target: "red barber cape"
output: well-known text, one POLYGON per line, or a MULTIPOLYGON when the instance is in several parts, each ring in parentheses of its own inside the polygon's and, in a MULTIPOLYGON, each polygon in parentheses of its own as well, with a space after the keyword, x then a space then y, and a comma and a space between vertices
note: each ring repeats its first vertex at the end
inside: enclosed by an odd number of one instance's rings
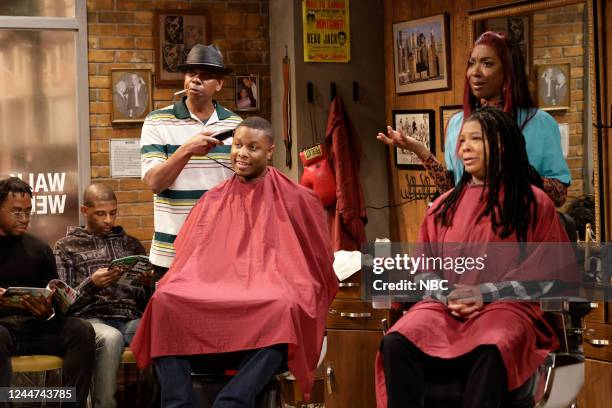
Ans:
POLYGON ((361 147, 355 131, 345 111, 340 97, 336 96, 330 106, 326 129, 325 146, 330 155, 335 175, 336 189, 336 206, 328 211, 330 228, 332 236, 332 243, 334 251, 345 250, 359 250, 366 241, 365 225, 367 221, 367 215, 363 191, 359 177, 361 154, 361 147))
MULTIPOLYGON (((523 384, 537 369, 549 353, 560 346, 555 334, 538 305, 521 301, 497 301, 487 304, 474 316, 468 319, 459 319, 451 315, 445 305, 436 301, 422 301, 413 306, 393 326, 388 332, 399 332, 429 356, 444 358, 456 358, 470 352, 480 345, 495 345, 499 350, 507 372, 508 388, 514 390, 523 384)), ((578 281, 577 269, 569 267, 575 262, 571 248, 565 254, 545 243, 558 243, 559 247, 568 242, 568 237, 559 220, 553 202, 542 190, 532 187, 538 207, 536 227, 528 231, 527 242, 537 248, 520 264, 512 265, 505 253, 503 263, 497 257, 479 274, 467 273, 459 275, 453 273, 443 276, 450 284, 457 283, 476 285, 487 282, 552 280, 557 279, 570 284, 578 281), (550 265, 564 266, 552 275, 550 265)), ((477 218, 486 204, 482 198, 483 186, 467 185, 460 199, 451 226, 442 226, 435 219, 435 209, 449 192, 437 199, 429 210, 420 228, 419 241, 438 244, 463 242, 483 244, 481 253, 487 253, 487 244, 517 242, 516 233, 503 240, 491 230, 491 217, 477 218)), ((377 408, 387 408, 386 382, 380 352, 375 362, 377 408)))
POLYGON ((333 256, 323 208, 319 199, 312 191, 296 184, 270 166, 265 176, 246 182, 235 176, 206 193, 190 213, 175 242, 177 255, 171 268, 161 281, 146 309, 131 346, 140 367, 147 366, 153 357, 218 353, 260 348, 281 343, 288 343, 288 366, 298 381, 305 397, 309 397, 323 339, 327 312, 338 286, 332 266, 333 256))

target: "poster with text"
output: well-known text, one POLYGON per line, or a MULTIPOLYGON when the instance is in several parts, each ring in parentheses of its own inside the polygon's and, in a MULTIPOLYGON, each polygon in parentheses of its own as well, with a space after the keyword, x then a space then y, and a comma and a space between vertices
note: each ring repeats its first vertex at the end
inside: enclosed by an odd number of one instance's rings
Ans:
POLYGON ((350 33, 349 0, 302 0, 302 7, 304 55, 304 62, 340 62, 344 63, 350 61, 350 33))

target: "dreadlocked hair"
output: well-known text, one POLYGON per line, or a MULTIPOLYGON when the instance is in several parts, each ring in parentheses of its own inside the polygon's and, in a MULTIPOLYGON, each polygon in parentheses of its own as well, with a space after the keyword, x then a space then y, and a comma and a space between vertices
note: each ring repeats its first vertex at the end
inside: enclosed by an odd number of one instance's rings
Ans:
POLYGON ((2 205, 7 198, 10 193, 19 193, 26 194, 32 197, 32 191, 31 187, 27 183, 16 177, 10 177, 5 179, 0 180, 0 205, 2 205))
MULTIPOLYGON (((543 187, 542 179, 534 168, 529 163, 525 146, 525 140, 518 126, 511 116, 504 112, 492 107, 486 107, 473 112, 464 123, 470 121, 477 121, 482 128, 483 138, 488 142, 488 149, 484 149, 484 157, 486 168, 483 193, 480 200, 485 202, 484 210, 478 216, 477 223, 484 217, 490 217, 493 232, 503 239, 515 233, 519 242, 526 242, 528 229, 535 226, 537 219, 537 205, 531 186, 543 187), (504 199, 500 203, 500 195, 503 191, 504 199)), ((440 203, 434 211, 436 222, 440 222, 442 226, 451 226, 454 215, 463 192, 473 177, 466 171, 458 184, 440 203)))

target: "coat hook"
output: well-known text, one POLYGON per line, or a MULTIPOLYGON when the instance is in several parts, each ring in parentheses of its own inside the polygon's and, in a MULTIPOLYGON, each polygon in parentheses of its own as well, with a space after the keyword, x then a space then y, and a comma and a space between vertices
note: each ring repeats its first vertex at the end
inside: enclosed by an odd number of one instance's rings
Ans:
POLYGON ((331 82, 330 85, 330 100, 334 100, 337 94, 336 82, 331 82))
POLYGON ((352 85, 353 95, 353 101, 358 101, 359 99, 359 86, 357 81, 353 81, 352 85))
POLYGON ((311 82, 307 82, 307 100, 309 103, 313 103, 314 101, 313 83, 311 82))
POLYGON ((610 110, 610 114, 609 118, 610 122, 609 124, 599 123, 593 123, 593 125, 595 128, 602 129, 607 129, 612 128, 612 105, 611 103, 610 110))

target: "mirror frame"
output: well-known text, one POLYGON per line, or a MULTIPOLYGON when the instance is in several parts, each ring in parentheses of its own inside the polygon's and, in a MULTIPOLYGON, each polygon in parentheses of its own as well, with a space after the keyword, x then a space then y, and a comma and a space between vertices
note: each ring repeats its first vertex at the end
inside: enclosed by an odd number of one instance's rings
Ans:
POLYGON ((602 224, 600 178, 600 165, 599 136, 597 127, 592 125, 597 123, 597 90, 595 66, 595 41, 593 7, 593 0, 552 0, 536 2, 528 0, 507 4, 468 11, 468 33, 469 45, 475 42, 474 33, 475 23, 481 20, 526 13, 575 4, 586 4, 586 22, 587 27, 586 50, 588 54, 588 81, 590 97, 590 113, 591 121, 590 125, 592 145, 593 167, 593 186, 595 206, 595 230, 597 243, 602 241, 602 224))

